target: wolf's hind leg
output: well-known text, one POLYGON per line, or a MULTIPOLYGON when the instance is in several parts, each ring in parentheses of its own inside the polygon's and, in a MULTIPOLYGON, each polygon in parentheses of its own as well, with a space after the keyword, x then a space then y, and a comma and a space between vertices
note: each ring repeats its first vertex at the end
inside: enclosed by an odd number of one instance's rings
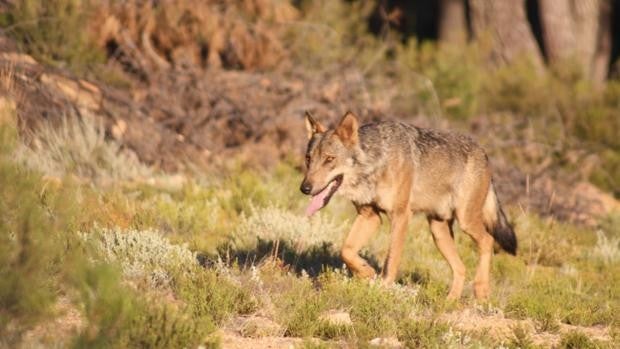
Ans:
POLYGON ((478 246, 479 260, 474 279, 474 289, 477 300, 486 300, 489 295, 490 264, 493 251, 494 238, 489 233, 486 229, 483 218, 483 208, 491 181, 491 175, 486 163, 471 162, 468 166, 470 169, 464 177, 456 207, 456 215, 461 229, 466 233, 471 236, 478 246))
POLYGON ((435 244, 452 269, 452 274, 453 278, 451 287, 447 299, 460 299, 464 285, 466 269, 458 254, 455 242, 452 234, 451 221, 439 220, 429 218, 429 224, 435 244))
POLYGON ((376 271, 362 258, 358 254, 360 250, 368 241, 371 236, 378 228, 381 222, 378 211, 373 206, 357 206, 358 214, 351 229, 346 238, 341 251, 341 257, 351 271, 358 276, 367 278, 371 278, 376 275, 376 271))
POLYGON ((471 215, 463 214, 458 217, 460 228, 470 235, 477 244, 479 252, 479 260, 474 279, 474 289, 477 300, 486 300, 489 295, 489 287, 491 256, 492 258, 494 238, 487 231, 483 223, 481 214, 475 214, 471 215))

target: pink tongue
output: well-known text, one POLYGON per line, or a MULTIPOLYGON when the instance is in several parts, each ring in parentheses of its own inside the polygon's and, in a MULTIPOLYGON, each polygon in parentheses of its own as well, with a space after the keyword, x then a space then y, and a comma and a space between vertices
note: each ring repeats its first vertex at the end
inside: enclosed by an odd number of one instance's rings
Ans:
POLYGON ((324 201, 330 191, 332 186, 335 182, 331 182, 327 187, 317 194, 313 196, 312 195, 311 201, 309 205, 306 210, 306 214, 307 216, 311 216, 319 210, 324 206, 324 201))

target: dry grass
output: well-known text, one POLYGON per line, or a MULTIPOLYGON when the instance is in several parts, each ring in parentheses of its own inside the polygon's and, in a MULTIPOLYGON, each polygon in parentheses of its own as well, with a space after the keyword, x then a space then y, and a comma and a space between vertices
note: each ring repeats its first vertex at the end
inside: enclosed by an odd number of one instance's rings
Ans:
POLYGON ((242 217, 233 234, 235 248, 244 249, 255 249, 260 240, 267 241, 276 241, 292 246, 299 252, 326 244, 335 245, 341 242, 347 221, 337 223, 332 219, 319 216, 312 219, 301 216, 297 213, 275 207, 256 208, 252 207, 248 215, 242 217))
POLYGON ((90 115, 82 117, 69 115, 62 118, 60 125, 44 124, 37 130, 33 134, 30 145, 22 145, 18 147, 15 154, 18 160, 28 167, 46 175, 59 178, 71 174, 83 179, 101 182, 100 183, 123 180, 138 180, 152 176, 152 170, 139 162, 135 154, 121 147, 119 143, 106 137, 106 132, 101 121, 90 115))
POLYGON ((180 1, 179 2, 133 1, 118 2, 108 1, 98 9, 99 14, 92 28, 99 28, 98 41, 101 46, 114 44, 120 48, 119 52, 110 52, 114 55, 123 55, 141 68, 167 68, 172 64, 181 66, 185 64, 200 66, 253 69, 270 68, 278 64, 286 53, 278 37, 278 24, 292 20, 297 17, 297 10, 286 1, 272 0, 265 1, 245 0, 223 7, 216 1, 180 1), (139 52, 131 47, 140 47, 139 52))
MULTIPOLYGON (((516 223, 522 249, 519 257, 497 255, 493 263, 494 292, 490 306, 476 307, 469 286, 464 301, 455 305, 444 302, 449 279, 449 269, 436 250, 423 219, 414 219, 406 246, 400 284, 389 289, 374 282, 352 279, 337 257, 337 248, 348 223, 343 222, 352 212, 344 201, 337 198, 312 221, 300 216, 305 199, 295 191, 299 174, 293 169, 279 169, 280 174, 252 174, 238 169, 231 179, 194 178, 187 186, 170 191, 149 185, 109 187, 85 190, 84 184, 72 184, 66 189, 101 204, 97 206, 83 205, 79 211, 62 211, 56 206, 46 206, 55 217, 66 216, 69 221, 92 220, 82 227, 88 248, 80 247, 89 261, 80 268, 63 271, 70 281, 62 290, 78 290, 79 297, 71 298, 71 305, 81 310, 85 328, 73 338, 77 346, 108 345, 129 346, 146 341, 152 345, 184 346, 193 343, 214 343, 213 330, 224 327, 238 336, 268 333, 320 338, 316 344, 333 344, 335 340, 354 346, 364 346, 377 338, 390 338, 412 346, 439 347, 488 347, 559 343, 576 343, 612 348, 613 332, 604 328, 616 326, 618 321, 613 309, 618 306, 618 268, 616 230, 613 217, 600 226, 606 237, 597 237, 594 231, 543 220, 530 215, 521 216, 516 223), (113 220, 106 220, 109 228, 99 228, 93 223, 110 208, 128 211, 128 224, 140 230, 116 228, 113 220), (202 234, 204 239, 225 247, 220 255, 207 255, 170 242, 209 247, 192 241, 202 234), (185 219, 169 213, 185 209, 200 215, 216 208, 220 208, 216 216, 189 226, 182 223, 185 219), (479 319, 490 327, 488 336, 473 328, 452 324, 454 318, 479 319), (351 325, 334 325, 321 319, 334 311, 350 314, 351 325), (248 314, 263 319, 274 328, 242 327, 248 322, 234 319, 248 314), (596 338, 563 335, 567 325, 575 333, 596 333, 596 338), (170 218, 163 233, 161 222, 150 217, 170 218), (509 330, 511 324, 528 324, 522 330, 509 330), (241 260, 245 253, 255 254, 258 258, 241 260), (127 202, 121 207, 114 201, 123 196, 127 202), (271 193, 281 199, 274 208, 271 193), (205 207, 197 205, 206 199, 211 200, 205 207), (257 238, 274 244, 255 243, 257 238)), ((381 260, 385 255, 388 237, 383 228, 365 253, 372 260, 381 260)), ((459 249, 469 270, 474 270, 476 259, 474 245, 458 232, 459 249)), ((69 224, 60 236, 73 236, 76 225, 69 224)), ((43 314, 34 319, 54 318, 56 314, 43 314)), ((36 280, 46 280, 46 276, 36 276, 36 280)), ((70 243, 70 250, 81 245, 70 243)))

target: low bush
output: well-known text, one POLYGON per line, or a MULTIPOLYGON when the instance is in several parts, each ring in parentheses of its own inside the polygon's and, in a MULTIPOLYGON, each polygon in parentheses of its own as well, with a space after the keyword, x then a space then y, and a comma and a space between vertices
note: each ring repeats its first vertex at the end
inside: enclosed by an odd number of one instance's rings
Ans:
POLYGON ((398 337, 400 341, 402 341, 407 348, 422 348, 447 347, 451 344, 453 345, 462 343, 453 343, 453 338, 445 335, 450 332, 448 325, 430 320, 413 320, 405 320, 399 323, 398 332, 398 337))
MULTIPOLYGON (((41 203, 41 194, 44 190, 40 176, 30 172, 12 162, 11 155, 14 151, 17 134, 12 115, 0 115, 0 211, 2 215, 0 222, 0 339, 0 344, 10 345, 12 340, 18 338, 22 331, 48 313, 56 298, 56 277, 59 260, 63 259, 62 240, 59 234, 65 227, 63 217, 51 215, 41 203), (11 333, 6 332, 12 327, 11 333)), ((0 110, 1 114, 9 114, 10 110, 0 110)))
POLYGON ((223 276, 218 275, 216 271, 205 269, 199 265, 196 254, 192 252, 185 246, 172 244, 159 233, 151 230, 143 231, 112 229, 105 229, 83 235, 96 246, 103 261, 119 265, 126 279, 136 281, 139 289, 147 292, 159 288, 173 292, 174 296, 185 303, 185 307, 195 321, 207 321, 211 323, 219 323, 232 313, 248 313, 256 308, 256 300, 247 292, 238 287, 223 276))
POLYGON ((400 321, 411 316, 416 308, 416 300, 417 291, 411 288, 398 286, 388 289, 381 286, 379 282, 371 282, 367 280, 349 279, 340 272, 330 271, 320 275, 319 281, 321 292, 329 309, 347 309, 351 316, 354 331, 358 339, 370 340, 375 337, 395 336, 400 321))
POLYGON ((536 345, 533 342, 530 330, 526 327, 517 325, 512 328, 512 337, 507 344, 508 348, 521 349, 536 349, 540 347, 536 345))
POLYGON ((299 252, 328 243, 336 243, 341 241, 344 231, 344 223, 336 224, 334 220, 321 215, 311 219, 292 212, 271 206, 263 208, 252 207, 247 216, 243 215, 233 235, 235 248, 255 249, 256 244, 261 240, 268 241, 277 241, 292 246, 299 252))
POLYGON ((105 348, 109 347, 124 348, 171 348, 194 347, 204 342, 207 334, 213 330, 214 325, 205 319, 195 319, 184 309, 149 298, 148 293, 140 295, 134 291, 123 286, 120 277, 120 273, 110 266, 100 265, 86 268, 81 275, 76 275, 77 285, 81 292, 81 299, 84 304, 84 309, 86 324, 84 328, 74 341, 73 346, 77 348, 105 348))
MULTIPOLYGON (((285 335, 295 337, 311 337, 321 335, 322 324, 319 320, 322 311, 325 310, 324 301, 315 291, 303 294, 303 298, 296 298, 289 294, 290 302, 284 322, 286 329, 285 335)), ((296 297, 302 297, 301 293, 296 297)))
POLYGON ((198 264, 197 256, 185 246, 171 244, 159 233, 153 230, 138 231, 134 230, 108 229, 102 229, 82 235, 88 240, 94 243, 100 253, 103 260, 109 263, 118 263, 121 267, 125 278, 137 281, 146 281, 149 288, 169 287, 176 278, 186 276, 196 271, 198 264))
POLYGON ((203 319, 207 319, 217 324, 221 324, 222 321, 232 314, 248 314, 256 310, 258 306, 258 300, 247 290, 242 288, 211 270, 202 270, 180 278, 176 283, 174 290, 178 297, 187 304, 188 308, 194 319, 198 320, 203 319))
POLYGON ((16 39, 22 50, 31 54, 37 59, 45 63, 60 66, 68 65, 75 71, 84 72, 95 65, 103 62, 105 57, 104 51, 96 46, 93 33, 88 26, 90 18, 97 13, 93 12, 95 2, 88 0, 25 0, 14 2, 9 6, 8 10, 0 15, 0 26, 16 39))
POLYGON ((343 62, 351 62, 361 67, 367 66, 375 61, 382 61, 385 49, 377 38, 368 31, 366 21, 372 12, 375 5, 371 2, 357 2, 320 0, 321 1, 300 1, 301 20, 291 24, 283 36, 283 41, 287 46, 294 61, 308 69, 316 69, 320 67, 334 67, 343 62))
POLYGON ((106 137, 105 129, 101 121, 92 116, 80 117, 72 115, 67 115, 61 119, 60 125, 44 124, 35 132, 30 146, 22 145, 16 151, 17 159, 26 166, 34 170, 50 176, 61 177, 71 174, 90 180, 106 183, 122 180, 134 180, 144 178, 152 174, 151 170, 140 162, 134 154, 122 148, 120 144, 106 137))
POLYGON ((620 260, 620 237, 608 237, 603 230, 597 230, 596 234, 597 238, 597 241, 591 252, 592 257, 601 261, 605 265, 610 266, 615 264, 619 264, 620 260))
POLYGON ((612 303, 608 297, 609 293, 605 290, 592 290, 587 286, 580 284, 579 280, 572 280, 567 277, 553 277, 549 275, 544 275, 540 270, 536 277, 527 283, 527 286, 511 295, 506 306, 506 311, 510 314, 519 318, 531 318, 538 321, 539 326, 547 330, 555 327, 552 323, 559 321, 569 324, 588 326, 613 322, 615 317, 612 303))
POLYGON ((317 286, 313 286, 312 279, 302 277, 294 279, 280 272, 270 275, 264 280, 266 290, 271 296, 277 308, 277 316, 285 327, 287 335, 304 337, 311 336, 327 339, 346 339, 364 342, 376 337, 396 335, 399 323, 410 316, 416 308, 415 290, 404 287, 385 288, 368 280, 350 279, 340 269, 324 271, 316 280, 317 286), (325 314, 333 310, 343 311, 350 315, 353 324, 335 324, 322 319, 325 314))
POLYGON ((396 105, 404 106, 403 111, 413 108, 420 108, 415 112, 438 118, 446 117, 455 120, 467 120, 477 112, 481 101, 481 92, 484 75, 478 64, 482 55, 478 51, 479 47, 474 45, 466 47, 452 47, 448 46, 440 48, 431 43, 420 43, 413 38, 404 44, 398 46, 395 57, 399 79, 398 84, 401 88, 402 93, 397 96, 397 101, 403 100, 396 105))
POLYGON ((593 340, 586 335, 578 331, 574 332, 569 332, 562 336, 559 348, 566 349, 597 349, 611 347, 593 340))

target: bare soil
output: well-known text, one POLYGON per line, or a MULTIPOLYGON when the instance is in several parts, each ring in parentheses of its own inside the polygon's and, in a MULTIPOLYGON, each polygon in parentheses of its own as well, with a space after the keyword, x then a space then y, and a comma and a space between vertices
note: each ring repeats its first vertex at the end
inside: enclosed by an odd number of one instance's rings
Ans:
MULTIPOLYGON (((581 332, 591 339, 603 342, 608 342, 612 340, 609 327, 599 326, 588 327, 558 324, 558 328, 553 330, 539 330, 534 320, 530 319, 519 320, 507 318, 500 314, 486 314, 477 309, 469 308, 447 313, 440 317, 439 321, 449 324, 454 330, 469 333, 476 333, 482 336, 489 336, 499 341, 510 341, 515 335, 515 329, 521 328, 526 332, 533 344, 544 347, 557 347, 563 334, 574 332, 581 332)), ((304 341, 300 338, 286 337, 280 335, 252 336, 243 336, 241 328, 235 329, 230 327, 218 333, 223 348, 241 349, 250 348, 292 348, 304 341)), ((375 338, 368 344, 379 343, 389 343, 389 347, 404 347, 394 338, 375 338)), ((347 348, 350 344, 344 342, 329 342, 338 347, 347 348)), ((267 319, 268 326, 272 326, 272 321, 267 319)), ((235 321, 240 324, 244 321, 235 321)), ((319 340, 317 339, 305 339, 309 340, 319 340)))

